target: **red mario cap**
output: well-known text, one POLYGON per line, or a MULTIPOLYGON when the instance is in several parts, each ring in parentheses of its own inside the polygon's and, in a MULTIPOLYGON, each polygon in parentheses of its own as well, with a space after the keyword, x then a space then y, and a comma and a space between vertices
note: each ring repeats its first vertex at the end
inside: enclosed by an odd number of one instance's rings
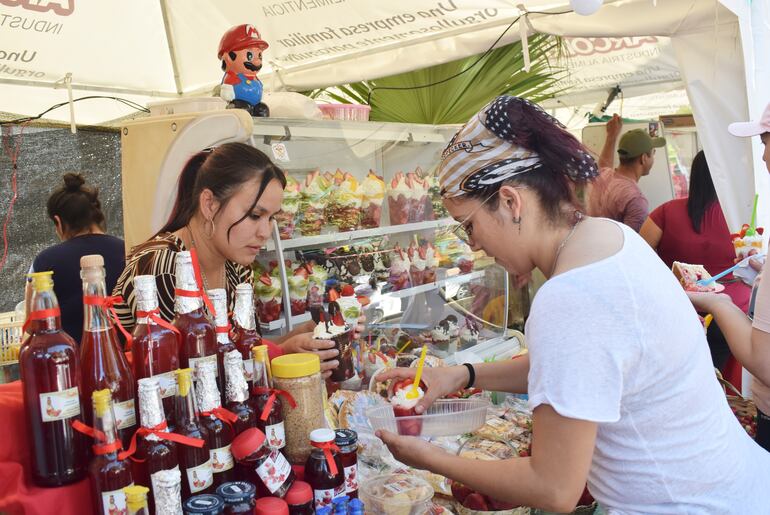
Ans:
POLYGON ((268 43, 263 40, 258 30, 252 24, 243 24, 231 28, 224 34, 220 41, 217 57, 221 59, 226 52, 241 50, 247 48, 256 47, 263 51, 269 47, 268 43))

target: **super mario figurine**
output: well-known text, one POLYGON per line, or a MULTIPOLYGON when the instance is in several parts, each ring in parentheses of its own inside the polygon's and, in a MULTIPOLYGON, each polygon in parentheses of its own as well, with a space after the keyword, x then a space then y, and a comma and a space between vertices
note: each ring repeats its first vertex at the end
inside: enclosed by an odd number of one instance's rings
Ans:
POLYGON ((218 57, 221 61, 221 67, 225 73, 220 88, 220 97, 229 102, 228 108, 244 108, 256 117, 269 117, 269 107, 262 102, 263 84, 257 77, 257 73, 262 67, 262 52, 269 47, 268 43, 261 39, 260 34, 254 26, 249 24, 242 24, 229 29, 223 36, 219 44, 218 57))

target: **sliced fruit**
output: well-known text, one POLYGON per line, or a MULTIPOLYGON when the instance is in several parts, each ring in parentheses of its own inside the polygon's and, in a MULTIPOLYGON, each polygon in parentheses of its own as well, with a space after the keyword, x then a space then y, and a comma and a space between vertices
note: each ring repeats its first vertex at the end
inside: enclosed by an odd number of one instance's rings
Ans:
POLYGON ((451 490, 453 498, 458 502, 462 504, 465 500, 467 496, 474 492, 472 490, 462 483, 455 481, 451 481, 451 490))
POLYGON ((345 297, 352 296, 356 293, 355 292, 353 286, 349 284, 345 284, 342 289, 341 291, 341 295, 345 297))
POLYGON ((474 492, 467 496, 462 504, 465 507, 471 510, 480 511, 489 511, 489 507, 485 499, 481 494, 474 492))

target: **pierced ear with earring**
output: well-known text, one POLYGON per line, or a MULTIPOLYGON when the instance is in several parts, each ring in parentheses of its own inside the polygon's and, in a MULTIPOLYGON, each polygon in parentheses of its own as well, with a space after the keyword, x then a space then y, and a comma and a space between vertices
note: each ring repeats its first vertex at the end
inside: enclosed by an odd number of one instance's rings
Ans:
POLYGON ((207 219, 207 223, 210 223, 211 231, 210 229, 210 234, 207 234, 207 235, 209 239, 213 238, 215 231, 215 225, 213 219, 207 219))
POLYGON ((517 225, 518 225, 518 233, 521 234, 521 216, 517 216, 512 219, 512 222, 517 225))

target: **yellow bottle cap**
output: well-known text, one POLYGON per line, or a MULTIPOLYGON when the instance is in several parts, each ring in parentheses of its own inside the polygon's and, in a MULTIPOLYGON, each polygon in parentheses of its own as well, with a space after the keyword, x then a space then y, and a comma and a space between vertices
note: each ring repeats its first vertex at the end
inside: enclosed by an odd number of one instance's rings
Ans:
POLYGON ((147 506, 147 495, 149 491, 149 488, 139 485, 131 485, 123 488, 126 498, 127 507, 132 511, 137 511, 144 507, 145 509, 147 506))
POLYGON ((188 395, 190 388, 191 384, 192 372, 190 368, 185 368, 183 369, 177 369, 176 374, 178 390, 179 395, 183 397, 188 395))
POLYGON ((46 271, 42 272, 37 272, 26 275, 32 280, 33 289, 38 292, 47 291, 51 291, 53 288, 53 271, 46 271))
POLYGON ((252 358, 260 362, 268 362, 268 349, 266 345, 260 345, 252 348, 252 358))
POLYGON ((93 406, 97 416, 103 416, 107 411, 110 405, 111 399, 111 393, 109 389, 101 389, 103 390, 93 391, 92 398, 93 406))
POLYGON ((273 376, 277 378, 285 378, 285 379, 309 376, 320 372, 320 360, 317 355, 308 353, 299 353, 280 356, 272 360, 272 368, 273 376))

